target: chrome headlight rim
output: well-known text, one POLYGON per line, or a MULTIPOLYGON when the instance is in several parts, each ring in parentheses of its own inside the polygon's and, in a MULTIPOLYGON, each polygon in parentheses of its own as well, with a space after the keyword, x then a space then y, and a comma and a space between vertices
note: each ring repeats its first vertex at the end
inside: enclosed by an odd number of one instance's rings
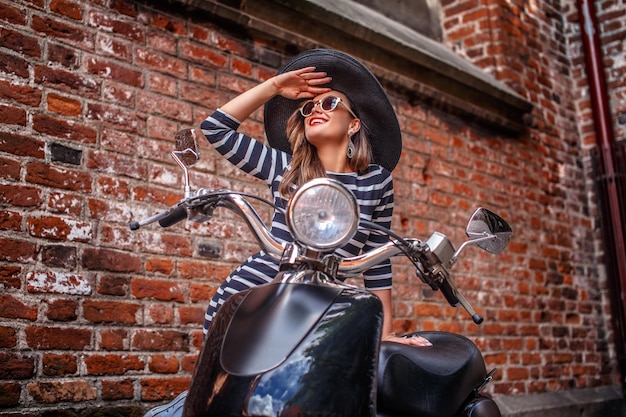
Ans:
POLYGON ((297 242, 311 249, 324 252, 328 252, 340 248, 349 242, 354 236, 358 228, 360 216, 358 203, 353 193, 349 190, 339 181, 329 178, 317 178, 303 184, 295 191, 288 204, 286 214, 286 223, 292 235, 297 242), (337 238, 327 242, 321 242, 316 239, 312 239, 304 233, 300 233, 300 228, 295 220, 297 217, 295 212, 298 208, 298 203, 313 189, 318 187, 330 187, 336 193, 338 197, 344 199, 343 203, 348 205, 347 212, 351 214, 351 221, 349 225, 337 238))

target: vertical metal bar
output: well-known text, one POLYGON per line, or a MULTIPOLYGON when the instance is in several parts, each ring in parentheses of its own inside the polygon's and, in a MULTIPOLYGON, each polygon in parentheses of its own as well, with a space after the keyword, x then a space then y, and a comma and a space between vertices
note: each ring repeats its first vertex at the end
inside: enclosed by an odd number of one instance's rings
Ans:
POLYGON ((612 264, 614 269, 608 278, 614 280, 613 285, 619 292, 618 300, 622 303, 612 311, 618 312, 615 325, 616 342, 623 383, 625 376, 625 358, 626 348, 624 344, 625 336, 623 330, 626 323, 626 261, 626 248, 624 232, 623 208, 620 207, 620 196, 618 188, 619 175, 616 169, 615 143, 607 94, 599 37, 597 33, 597 21, 593 2, 589 0, 577 0, 578 12, 582 30, 582 38, 585 55, 586 71, 589 84, 599 156, 600 175, 604 183, 602 188, 606 190, 605 197, 610 218, 606 223, 611 229, 604 232, 609 234, 611 239, 605 253, 607 264, 612 264))

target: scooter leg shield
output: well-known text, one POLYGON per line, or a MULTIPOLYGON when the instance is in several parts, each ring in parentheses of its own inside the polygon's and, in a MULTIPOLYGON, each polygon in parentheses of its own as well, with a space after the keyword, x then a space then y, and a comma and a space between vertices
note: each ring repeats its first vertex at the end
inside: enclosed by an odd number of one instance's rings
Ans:
POLYGON ((246 295, 234 294, 221 308, 213 323, 197 364, 185 408, 185 417, 206 416, 344 416, 375 416, 375 382, 382 323, 382 306, 378 297, 368 292, 355 289, 341 289, 333 294, 316 290, 305 284, 270 284, 246 302, 246 295), (309 328, 304 333, 299 329, 284 335, 277 334, 271 339, 255 334, 253 323, 270 330, 288 326, 288 315, 309 328), (238 347, 227 339, 236 334, 245 343, 269 344, 251 349, 238 347), (284 352, 285 358, 257 358, 260 352, 270 352, 273 345, 278 352, 284 352), (236 327, 237 322, 251 331, 230 333, 229 326, 236 327), (267 307, 271 305, 286 305, 288 296, 290 307, 285 310, 267 307), (255 311, 251 305, 258 306, 257 315, 247 314, 255 311), (243 366, 236 365, 237 354, 243 366), (230 345, 228 354, 223 347, 230 345), (293 332, 301 334, 294 339, 293 332), (274 320, 282 326, 273 325, 274 320), (289 289, 286 285, 298 286, 289 289))

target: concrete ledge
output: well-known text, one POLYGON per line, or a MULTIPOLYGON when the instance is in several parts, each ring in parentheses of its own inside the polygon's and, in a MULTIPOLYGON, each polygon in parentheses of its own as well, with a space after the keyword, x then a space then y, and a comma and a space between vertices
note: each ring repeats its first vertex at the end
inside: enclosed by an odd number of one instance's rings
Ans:
POLYGON ((494 400, 498 405, 504 417, 626 417, 626 409, 623 390, 618 386, 601 387, 591 388, 518 396, 514 395, 506 396, 494 396, 494 400))

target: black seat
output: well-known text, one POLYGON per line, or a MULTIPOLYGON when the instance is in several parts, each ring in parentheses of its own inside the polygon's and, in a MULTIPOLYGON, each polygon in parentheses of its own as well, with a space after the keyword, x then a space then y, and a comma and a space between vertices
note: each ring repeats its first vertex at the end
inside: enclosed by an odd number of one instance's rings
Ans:
POLYGON ((432 347, 415 347, 393 342, 382 342, 379 360, 377 408, 379 417, 396 416, 445 417, 454 416, 473 389, 479 386, 486 376, 485 364, 481 354, 477 347, 466 337, 456 334, 441 332, 419 332, 412 334, 424 337, 432 343, 432 347))

